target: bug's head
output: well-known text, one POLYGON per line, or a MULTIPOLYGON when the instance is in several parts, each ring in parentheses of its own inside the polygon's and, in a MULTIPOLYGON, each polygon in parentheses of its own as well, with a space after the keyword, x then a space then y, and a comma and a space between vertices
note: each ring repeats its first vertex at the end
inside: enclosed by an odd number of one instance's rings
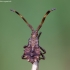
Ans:
POLYGON ((32 38, 36 38, 38 35, 38 31, 32 31, 31 36, 32 38))

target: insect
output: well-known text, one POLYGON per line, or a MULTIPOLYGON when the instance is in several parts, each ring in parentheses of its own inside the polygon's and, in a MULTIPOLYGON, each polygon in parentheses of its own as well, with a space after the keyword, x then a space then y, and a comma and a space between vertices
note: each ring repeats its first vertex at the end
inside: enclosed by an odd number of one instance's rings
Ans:
POLYGON ((31 30, 32 31, 31 36, 28 41, 28 45, 24 46, 24 54, 22 55, 22 59, 27 59, 29 62, 34 63, 35 61, 39 61, 41 59, 45 59, 44 53, 45 55, 46 51, 40 46, 39 45, 39 38, 41 34, 41 31, 38 35, 38 33, 44 22, 46 17, 51 11, 56 10, 54 9, 50 9, 52 10, 48 10, 42 19, 41 23, 40 24, 35 31, 34 29, 27 21, 20 13, 14 10, 10 10, 12 11, 19 15, 25 22, 31 30))
MULTIPOLYGON (((24 51, 24 55, 23 53, 22 59, 27 59, 29 62, 34 63, 36 61, 38 61, 42 59, 45 59, 45 56, 43 54, 47 53, 46 52, 43 48, 39 46, 39 47, 34 47, 34 51, 32 51, 31 47, 24 46, 25 50, 24 51), (42 49, 43 53, 40 51, 40 48, 42 49), (40 56, 41 54, 41 58, 40 56)), ((41 34, 41 31, 38 36, 38 40, 41 34)))

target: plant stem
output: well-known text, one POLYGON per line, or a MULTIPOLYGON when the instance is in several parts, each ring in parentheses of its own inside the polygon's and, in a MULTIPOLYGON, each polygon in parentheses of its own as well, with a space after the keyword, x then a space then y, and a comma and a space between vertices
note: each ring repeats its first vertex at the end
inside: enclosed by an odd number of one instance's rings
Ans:
POLYGON ((37 61, 32 64, 32 69, 30 70, 39 70, 39 62, 37 61))

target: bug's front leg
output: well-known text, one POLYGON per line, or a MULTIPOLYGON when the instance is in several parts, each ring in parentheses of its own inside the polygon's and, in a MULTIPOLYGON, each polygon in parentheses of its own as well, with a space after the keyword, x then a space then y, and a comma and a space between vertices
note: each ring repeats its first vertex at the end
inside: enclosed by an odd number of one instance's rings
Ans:
POLYGON ((38 36, 38 40, 39 39, 42 33, 41 31, 38 36))
POLYGON ((24 48, 29 47, 25 45, 25 46, 22 47, 24 48))
MULTIPOLYGON (((43 52, 44 55, 46 52, 41 46, 40 48, 43 52)), ((39 39, 42 33, 41 31, 38 36, 38 40, 39 39)))
POLYGON ((23 48, 25 48, 30 47, 30 43, 27 45, 23 46, 23 48))
POLYGON ((44 55, 46 52, 46 50, 41 47, 40 48, 43 52, 44 55))

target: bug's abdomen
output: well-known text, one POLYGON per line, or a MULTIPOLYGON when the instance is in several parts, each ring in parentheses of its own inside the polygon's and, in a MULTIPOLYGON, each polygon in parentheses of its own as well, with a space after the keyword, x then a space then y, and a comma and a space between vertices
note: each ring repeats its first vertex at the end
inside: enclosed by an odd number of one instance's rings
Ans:
POLYGON ((40 48, 38 47, 34 47, 34 50, 32 52, 32 47, 26 47, 24 51, 24 58, 25 56, 28 61, 29 59, 29 62, 34 63, 34 62, 39 60, 40 56, 40 48))

